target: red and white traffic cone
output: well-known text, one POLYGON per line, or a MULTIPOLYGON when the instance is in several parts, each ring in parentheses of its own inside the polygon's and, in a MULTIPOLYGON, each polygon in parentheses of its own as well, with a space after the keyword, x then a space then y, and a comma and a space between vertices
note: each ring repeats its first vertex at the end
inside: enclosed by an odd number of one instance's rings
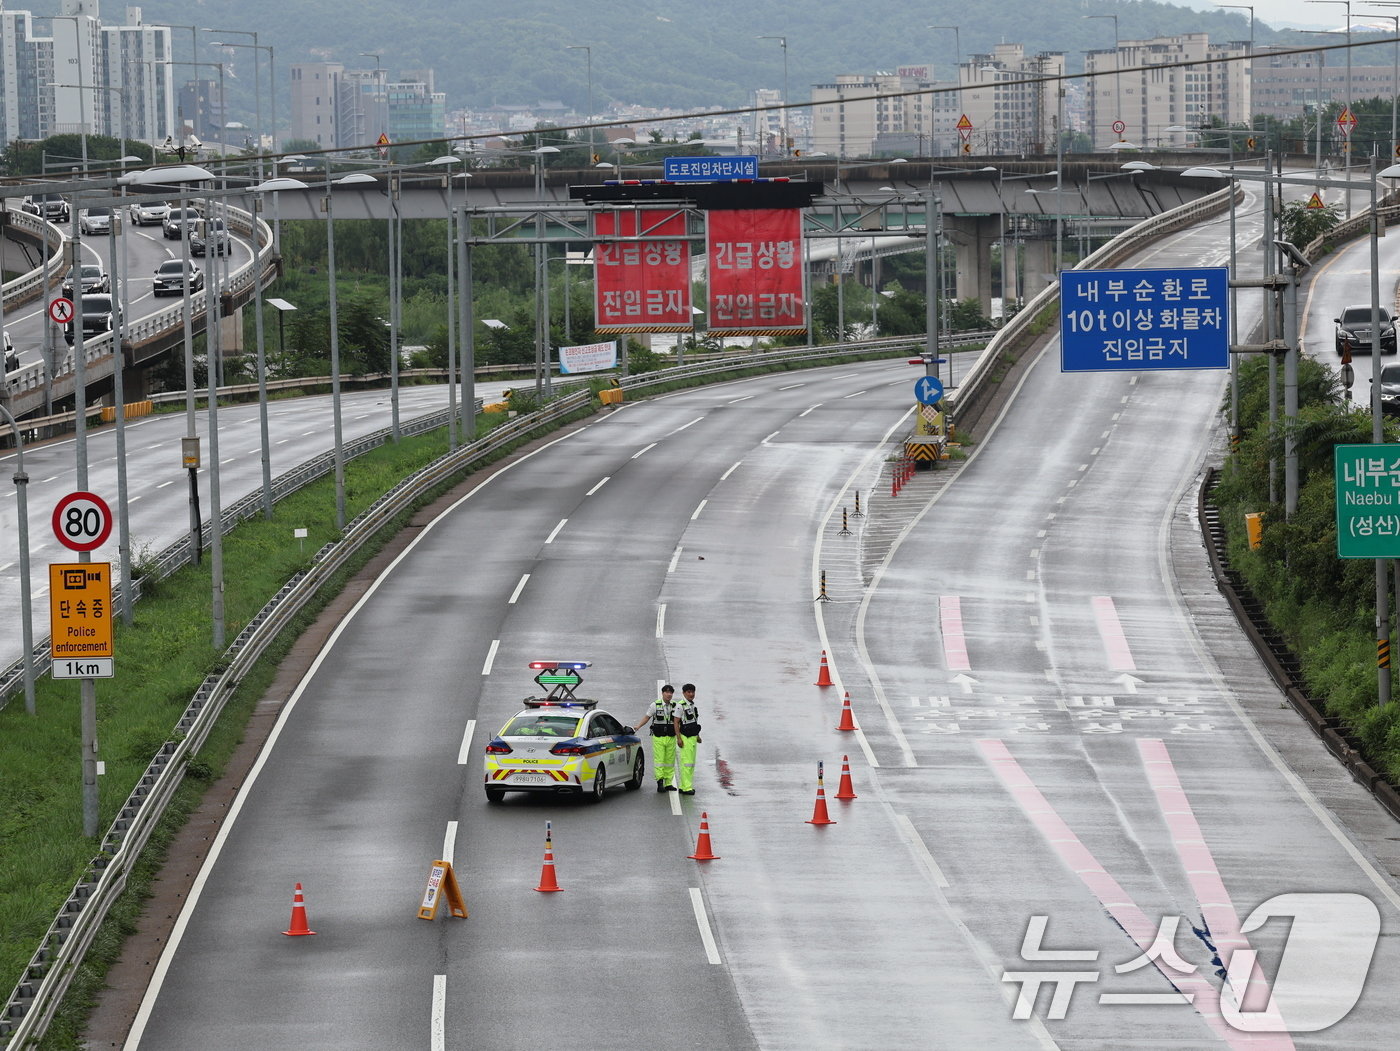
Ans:
POLYGON ((841 800, 852 800, 858 798, 853 788, 849 765, 849 757, 843 755, 842 772, 837 793, 834 798, 841 800))
POLYGON ((834 685, 829 669, 826 651, 824 649, 821 654, 818 680, 816 681, 815 685, 823 687, 834 685))
POLYGON ((855 731, 857 727, 853 720, 853 714, 851 705, 849 692, 846 692, 844 697, 840 721, 837 728, 840 731, 855 731))
POLYGON ((534 890, 541 892, 557 892, 562 890, 557 881, 552 848, 551 822, 546 821, 546 840, 542 870, 539 884, 534 890))
POLYGON ((690 859, 701 861, 718 860, 719 856, 712 852, 707 816, 707 812, 702 812, 699 832, 696 845, 695 852, 688 856, 690 859))
POLYGON ((823 772, 823 764, 818 762, 817 793, 813 816, 807 823, 818 825, 825 825, 837 823, 829 818, 824 791, 823 772))
POLYGON ((295 886, 290 926, 283 933, 288 936, 297 936, 312 935, 316 933, 308 927, 302 885, 298 882, 295 886))

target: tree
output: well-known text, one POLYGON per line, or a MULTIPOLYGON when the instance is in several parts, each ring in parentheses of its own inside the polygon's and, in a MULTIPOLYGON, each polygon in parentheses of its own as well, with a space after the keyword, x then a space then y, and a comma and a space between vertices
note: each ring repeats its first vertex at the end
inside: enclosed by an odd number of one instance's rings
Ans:
POLYGON ((1301 249, 1323 234, 1335 227, 1341 219, 1334 205, 1326 205, 1320 208, 1309 207, 1308 202, 1294 201, 1285 205, 1281 217, 1285 239, 1296 247, 1301 249))

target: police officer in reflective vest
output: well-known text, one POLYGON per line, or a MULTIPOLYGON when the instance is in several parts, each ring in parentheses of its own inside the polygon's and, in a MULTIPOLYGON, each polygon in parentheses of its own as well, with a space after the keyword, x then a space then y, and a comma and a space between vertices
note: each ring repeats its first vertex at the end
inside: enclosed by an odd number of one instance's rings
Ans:
POLYGON ((693 783, 694 767, 701 729, 695 698, 696 686, 692 683, 685 683, 682 688, 683 700, 674 704, 676 743, 677 777, 680 793, 685 796, 694 794, 693 783))
POLYGON ((675 791, 673 783, 676 737, 676 726, 673 701, 674 687, 667 683, 661 690, 661 696, 650 705, 637 725, 638 730, 649 725, 651 735, 654 773, 657 779, 657 792, 675 791))

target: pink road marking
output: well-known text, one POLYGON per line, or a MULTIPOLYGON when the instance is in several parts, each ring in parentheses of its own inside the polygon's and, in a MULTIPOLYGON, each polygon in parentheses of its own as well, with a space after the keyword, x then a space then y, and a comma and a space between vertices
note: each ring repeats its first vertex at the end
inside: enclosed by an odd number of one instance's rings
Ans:
POLYGON ((1112 599, 1105 596, 1097 596, 1092 599, 1092 606, 1097 626, 1106 650, 1110 669, 1130 671, 1137 669, 1112 599))
MULTIPOLYGON (((1145 954, 1154 943, 1158 929, 1062 819, 999 739, 981 739, 977 743, 980 752, 1027 816, 1069 869, 1077 875, 1110 915, 1145 954)), ((1231 1028, 1224 1019, 1219 1008, 1220 989, 1198 971, 1184 974, 1173 969, 1169 975, 1155 959, 1152 963, 1175 988, 1192 996, 1192 1006, 1230 1048, 1281 1051, 1293 1048, 1291 1040, 1284 1034, 1242 1032, 1231 1028)))
MULTIPOLYGON (((1164 743, 1161 739, 1140 739, 1137 743, 1148 776, 1179 856, 1221 959, 1228 966, 1234 951, 1250 948, 1249 941, 1240 929, 1238 916, 1164 743)), ((1255 963, 1243 995, 1238 997, 1241 1012, 1251 1012, 1282 1029, 1282 1020, 1270 1001, 1270 987, 1255 963)), ((1293 1048, 1292 1040, 1284 1033, 1260 1033, 1261 1037, 1272 1036, 1276 1042, 1258 1046, 1293 1048)))
POLYGON ((939 605, 940 613, 940 626, 946 665, 949 670, 970 670, 970 663, 964 631, 959 596, 941 596, 939 605))

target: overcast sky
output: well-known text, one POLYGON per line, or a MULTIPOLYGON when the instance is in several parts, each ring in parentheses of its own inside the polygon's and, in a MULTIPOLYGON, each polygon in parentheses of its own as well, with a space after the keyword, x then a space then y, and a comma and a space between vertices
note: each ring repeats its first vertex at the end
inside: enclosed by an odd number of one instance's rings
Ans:
MULTIPOLYGON (((1346 24, 1345 7, 1340 3, 1310 3, 1305 0, 1256 0, 1253 4, 1255 18, 1260 22, 1273 26, 1285 25, 1314 28, 1341 28, 1346 24)), ((1177 0, 1193 8, 1205 10, 1217 7, 1211 0, 1177 0)), ((1366 0, 1352 0, 1353 13, 1368 10, 1366 0)), ((1357 14, 1353 20, 1358 24, 1366 20, 1357 14)), ((1241 16, 1248 17, 1248 11, 1238 11, 1241 16)), ((1249 0, 1239 0, 1246 5, 1249 0)), ((1371 5, 1370 10, 1379 10, 1371 5)), ((1388 18, 1381 21, 1389 22, 1388 18)))

